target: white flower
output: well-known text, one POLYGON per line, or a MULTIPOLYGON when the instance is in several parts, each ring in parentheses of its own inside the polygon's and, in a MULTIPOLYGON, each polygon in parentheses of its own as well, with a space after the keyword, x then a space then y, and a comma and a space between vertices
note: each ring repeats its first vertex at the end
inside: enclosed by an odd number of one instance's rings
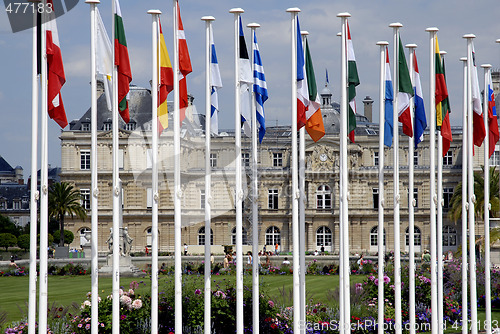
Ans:
POLYGON ((128 294, 130 296, 136 295, 135 294, 135 293, 133 289, 129 289, 128 294))
POLYGON ((124 295, 120 297, 120 303, 121 303, 127 306, 130 306, 132 302, 132 299, 128 296, 124 295))
POLYGON ((132 303, 131 307, 134 309, 140 309, 142 306, 142 300, 138 299, 135 299, 132 303))
POLYGON ((83 309, 88 306, 89 307, 91 306, 91 302, 88 300, 86 300, 82 303, 81 308, 83 309))

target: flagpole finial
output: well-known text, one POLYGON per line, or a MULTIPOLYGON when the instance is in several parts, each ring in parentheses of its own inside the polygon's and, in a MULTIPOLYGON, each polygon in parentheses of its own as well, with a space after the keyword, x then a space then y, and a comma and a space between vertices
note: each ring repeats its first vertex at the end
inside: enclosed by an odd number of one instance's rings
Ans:
POLYGON ((474 34, 466 34, 462 36, 464 37, 462 38, 468 39, 472 39, 476 37, 474 34))
POLYGON ((338 13, 337 16, 338 17, 344 17, 348 18, 346 17, 351 17, 351 14, 347 12, 340 12, 342 13, 338 13))
POLYGON ((287 12, 292 13, 297 13, 301 11, 298 7, 292 7, 294 8, 289 8, 285 11, 287 12))
POLYGON ((405 47, 409 49, 412 49, 417 48, 417 44, 411 43, 410 44, 406 44, 405 47))
POLYGON ((302 30, 301 33, 302 36, 306 36, 309 35, 309 32, 304 30, 302 30))
POLYGON ((386 41, 379 41, 375 44, 381 46, 386 46, 390 44, 386 41))
POLYGON ((466 62, 467 61, 467 57, 462 57, 461 56, 460 61, 466 62))
MULTIPOLYGON (((86 0, 85 3, 90 4, 99 4, 100 2, 100 0, 86 0)), ((31 2, 41 2, 38 0, 34 1, 31 2)))
POLYGON ((446 51, 440 50, 440 51, 439 53, 442 58, 444 56, 448 53, 446 51))
POLYGON ((261 25, 257 23, 254 22, 252 23, 247 24, 247 27, 253 29, 259 28, 261 25))
POLYGON ((493 66, 490 64, 482 64, 481 67, 485 69, 491 68, 493 66))
POLYGON ((499 43, 500 43, 500 39, 498 39, 494 42, 499 43))
POLYGON ((235 14, 239 14, 244 13, 244 10, 241 8, 233 8, 228 12, 235 14))
POLYGON ((430 27, 425 29, 427 30, 425 31, 430 32, 436 32, 440 30, 436 27, 430 27))
POLYGON ((152 10, 148 10, 147 13, 153 15, 160 15, 162 12, 160 10, 156 9, 150 9, 152 10))
POLYGON ((400 23, 398 22, 394 22, 396 23, 391 23, 389 26, 389 27, 394 28, 400 28, 404 26, 400 23))
POLYGON ((201 20, 209 22, 209 21, 213 21, 216 19, 212 16, 203 16, 201 19, 201 20))
POLYGON ((339 32, 335 35, 338 37, 341 37, 342 36, 341 32, 339 32))

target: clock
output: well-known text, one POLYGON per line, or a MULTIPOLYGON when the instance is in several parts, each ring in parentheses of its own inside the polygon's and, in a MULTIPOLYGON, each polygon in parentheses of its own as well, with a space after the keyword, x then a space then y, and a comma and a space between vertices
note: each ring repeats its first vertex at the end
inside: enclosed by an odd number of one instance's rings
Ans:
POLYGON ((324 153, 322 153, 319 157, 320 161, 325 162, 327 159, 328 158, 326 154, 324 153))

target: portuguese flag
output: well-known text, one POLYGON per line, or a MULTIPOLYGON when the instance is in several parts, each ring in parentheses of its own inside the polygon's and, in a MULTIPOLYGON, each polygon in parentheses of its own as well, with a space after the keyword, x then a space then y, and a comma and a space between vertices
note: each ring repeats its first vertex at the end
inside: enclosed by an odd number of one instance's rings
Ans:
POLYGON ((449 116, 449 108, 448 93, 447 89, 443 62, 440 55, 438 40, 436 36, 435 55, 435 73, 436 77, 435 90, 436 116, 436 125, 440 130, 443 141, 443 150, 442 155, 444 156, 448 151, 450 147, 452 139, 451 126, 449 116))
POLYGON ((130 120, 127 96, 129 92, 129 85, 132 80, 132 78, 127 45, 119 1, 115 0, 114 27, 114 35, 115 65, 117 68, 118 78, 118 100, 119 106, 118 106, 120 114, 125 123, 128 123, 130 120))

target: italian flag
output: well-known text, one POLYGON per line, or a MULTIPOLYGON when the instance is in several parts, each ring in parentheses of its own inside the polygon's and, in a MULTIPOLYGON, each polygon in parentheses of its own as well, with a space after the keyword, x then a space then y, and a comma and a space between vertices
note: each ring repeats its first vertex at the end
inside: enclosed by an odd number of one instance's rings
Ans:
POLYGON ((159 27, 160 32, 159 36, 160 44, 160 73, 158 100, 158 133, 160 134, 164 129, 168 127, 168 118, 167 97, 169 93, 173 90, 173 71, 172 67, 161 26, 161 21, 159 27))
POLYGON ((114 36, 115 64, 117 68, 118 78, 118 106, 120 114, 125 123, 128 123, 130 120, 127 96, 129 92, 129 85, 132 80, 132 77, 130 65, 127 45, 120 6, 118 0, 115 0, 114 26, 115 32, 114 36))
POLYGON ((307 131, 315 143, 325 135, 325 131, 320 107, 321 103, 319 95, 317 89, 313 65, 312 60, 309 49, 308 42, 306 39, 305 68, 307 79, 309 98, 310 103, 308 108, 306 111, 306 115, 307 121, 305 125, 307 131))
POLYGON ((399 37, 399 59, 398 66, 399 72, 399 82, 397 95, 398 99, 398 120, 402 123, 403 127, 403 133, 410 137, 413 137, 413 132, 412 121, 410 111, 410 100, 414 93, 405 57, 404 50, 402 43, 399 37))
POLYGON ((354 135, 354 131, 356 127, 356 105, 355 101, 356 91, 356 86, 360 84, 359 80, 354 52, 348 23, 346 21, 347 25, 347 33, 348 37, 347 42, 347 49, 348 71, 348 98, 349 102, 348 125, 348 132, 351 142, 354 142, 355 137, 354 135))
POLYGON ((444 156, 448 151, 450 147, 452 139, 451 126, 449 116, 449 107, 448 94, 445 76, 444 65, 440 53, 438 41, 436 36, 435 53, 435 73, 436 77, 435 92, 436 114, 436 125, 440 130, 443 141, 443 150, 442 155, 444 156))

